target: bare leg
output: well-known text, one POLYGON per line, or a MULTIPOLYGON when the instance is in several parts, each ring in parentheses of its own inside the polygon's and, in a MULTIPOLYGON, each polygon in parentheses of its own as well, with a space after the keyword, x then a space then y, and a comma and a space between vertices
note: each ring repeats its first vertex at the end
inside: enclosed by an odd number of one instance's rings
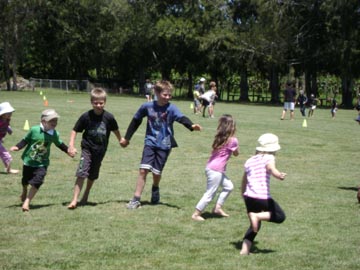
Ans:
POLYGON ((29 211, 29 206, 32 199, 33 199, 36 194, 38 190, 38 189, 33 186, 32 185, 27 196, 22 206, 22 210, 25 211, 29 211))
POLYGON ((294 120, 294 111, 290 111, 290 120, 294 120))
POLYGON ((11 163, 9 163, 6 167, 6 172, 10 174, 15 174, 19 173, 19 170, 13 169, 11 169, 11 163))
POLYGON ((28 186, 27 185, 23 185, 23 190, 21 196, 20 194, 20 199, 23 203, 24 202, 27 196, 27 188, 28 186))
MULTIPOLYGON (((137 181, 136 188, 134 195, 134 197, 138 197, 140 198, 142 193, 145 186, 146 181, 146 177, 148 173, 148 170, 144 169, 140 169, 137 181)), ((155 182, 155 177, 154 180, 155 182)))
POLYGON ((246 239, 244 239, 242 243, 242 248, 240 252, 240 255, 249 255, 250 253, 251 248, 252 244, 252 242, 246 239))
POLYGON ((79 195, 81 191, 85 178, 81 178, 79 176, 76 180, 74 188, 74 192, 72 201, 71 202, 68 206, 68 209, 75 209, 77 207, 77 203, 79 195))
POLYGON ((252 229, 254 232, 258 232, 259 228, 259 222, 262 221, 266 221, 270 220, 271 216, 271 212, 258 212, 260 213, 249 212, 248 215, 251 225, 252 229))
POLYGON ((84 192, 83 196, 80 203, 84 205, 85 204, 88 202, 88 199, 90 191, 94 183, 94 181, 89 179, 88 178, 86 188, 84 192))
POLYGON ((282 111, 281 120, 283 120, 284 119, 286 114, 286 110, 284 110, 282 111))
POLYGON ((153 174, 153 186, 158 187, 161 179, 161 175, 155 174, 153 174))
POLYGON ((223 217, 229 217, 229 213, 228 215, 222 208, 222 205, 218 204, 216 204, 213 210, 213 213, 219 215, 223 217))
POLYGON ((192 215, 192 219, 196 221, 203 221, 206 220, 202 217, 201 216, 201 211, 200 211, 197 209, 195 209, 194 213, 192 215))

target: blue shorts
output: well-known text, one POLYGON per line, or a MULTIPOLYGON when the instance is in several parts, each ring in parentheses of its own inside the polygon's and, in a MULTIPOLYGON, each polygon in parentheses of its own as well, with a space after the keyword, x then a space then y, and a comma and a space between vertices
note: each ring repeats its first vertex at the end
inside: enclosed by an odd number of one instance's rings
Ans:
POLYGON ((43 184, 45 176, 46 176, 47 172, 47 167, 32 167, 25 165, 23 165, 22 184, 23 186, 27 186, 29 184, 37 189, 39 189, 42 184, 43 184))
POLYGON ((155 174, 160 175, 165 165, 169 155, 172 149, 166 150, 155 148, 145 145, 143 151, 141 163, 139 167, 141 169, 145 169, 150 171, 155 174))
POLYGON ((96 180, 99 177, 99 173, 102 161, 104 157, 104 154, 94 153, 93 153, 87 149, 82 148, 82 150, 80 162, 78 166, 78 168, 76 172, 76 177, 87 178, 92 181, 96 180))

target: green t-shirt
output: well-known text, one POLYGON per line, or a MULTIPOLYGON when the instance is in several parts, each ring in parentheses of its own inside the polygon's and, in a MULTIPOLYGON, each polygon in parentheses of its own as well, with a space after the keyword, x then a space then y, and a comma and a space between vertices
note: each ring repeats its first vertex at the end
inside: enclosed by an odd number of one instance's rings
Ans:
POLYGON ((22 155, 22 159, 25 165, 33 167, 46 167, 49 165, 50 147, 53 142, 58 147, 63 143, 59 137, 59 133, 55 130, 44 132, 40 125, 32 127, 24 138, 27 143, 26 149, 24 151, 22 155))

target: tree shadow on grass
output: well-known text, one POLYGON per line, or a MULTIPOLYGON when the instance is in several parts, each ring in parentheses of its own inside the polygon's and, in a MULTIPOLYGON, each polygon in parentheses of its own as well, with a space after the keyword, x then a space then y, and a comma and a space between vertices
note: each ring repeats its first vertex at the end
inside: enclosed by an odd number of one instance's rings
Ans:
MULTIPOLYGON (((266 254, 273 253, 276 251, 269 249, 261 249, 257 247, 257 241, 254 241, 252 246, 251 249, 250 254, 266 254)), ((242 241, 239 241, 235 242, 230 242, 237 250, 241 250, 242 246, 242 241)))

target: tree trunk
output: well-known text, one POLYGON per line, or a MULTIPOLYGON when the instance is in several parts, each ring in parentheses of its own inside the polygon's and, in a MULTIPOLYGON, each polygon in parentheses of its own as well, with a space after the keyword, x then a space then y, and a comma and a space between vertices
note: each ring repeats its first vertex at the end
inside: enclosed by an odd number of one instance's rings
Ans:
POLYGON ((348 75, 342 75, 341 78, 342 97, 342 106, 345 108, 349 108, 347 109, 353 108, 353 97, 352 93, 353 85, 353 80, 352 76, 347 74, 348 75))
POLYGON ((249 88, 248 79, 247 70, 245 70, 241 72, 240 89, 240 95, 239 100, 244 101, 250 101, 248 96, 249 88))
POLYGON ((189 98, 193 98, 193 76, 191 72, 188 72, 188 90, 187 97, 189 98))
POLYGON ((279 96, 280 92, 279 79, 279 72, 277 67, 273 64, 271 67, 270 73, 270 77, 269 90, 271 94, 271 103, 280 103, 280 99, 279 96))

